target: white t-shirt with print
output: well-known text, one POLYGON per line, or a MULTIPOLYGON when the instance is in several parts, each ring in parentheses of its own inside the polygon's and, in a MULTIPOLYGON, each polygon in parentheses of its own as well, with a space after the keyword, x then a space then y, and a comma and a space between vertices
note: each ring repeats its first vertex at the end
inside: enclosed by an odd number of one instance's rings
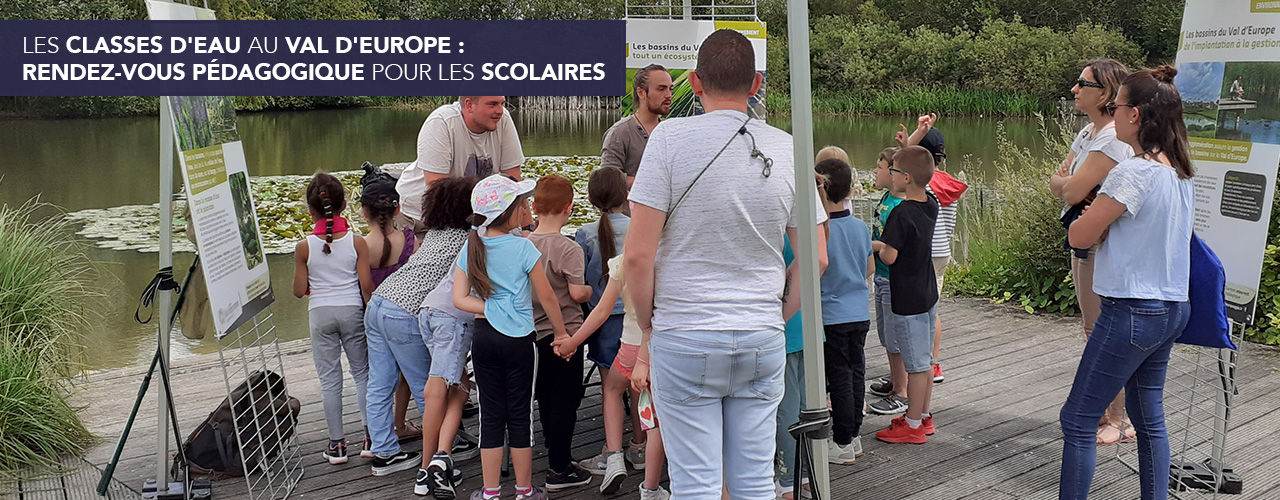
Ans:
MULTIPOLYGON (((796 193, 792 136, 757 119, 745 124, 751 135, 738 134, 748 115, 734 110, 719 110, 697 116, 664 120, 652 132, 630 194, 630 201, 668 213, 655 260, 654 331, 736 331, 783 330, 782 299, 785 275, 783 252, 785 229, 797 226, 796 193), (768 176, 763 176, 764 161, 750 157, 752 135, 758 149, 773 162, 768 176), (728 141, 728 147, 694 184, 695 178, 728 141), (687 188, 689 193, 672 213, 672 208, 687 188)), ((818 224, 827 218, 816 195, 816 185, 810 181, 807 188, 814 190, 818 224)))
POLYGON ((473 176, 481 178, 519 166, 524 162, 522 147, 512 119, 509 113, 504 112, 495 131, 478 134, 469 131, 463 118, 461 104, 456 102, 436 108, 423 123, 417 139, 417 159, 403 171, 397 185, 402 213, 410 219, 418 220, 422 218, 422 198, 426 191, 425 172, 444 174, 454 177, 473 176))
MULTIPOLYGON (((1074 175, 1083 164, 1091 152, 1100 152, 1117 163, 1123 162, 1133 156, 1132 147, 1117 138, 1114 126, 1114 122, 1110 122, 1095 134, 1093 122, 1087 125, 1077 134, 1070 147, 1075 156, 1069 166, 1069 174, 1074 175)), ((1063 206, 1060 216, 1066 213, 1070 206, 1063 206)))

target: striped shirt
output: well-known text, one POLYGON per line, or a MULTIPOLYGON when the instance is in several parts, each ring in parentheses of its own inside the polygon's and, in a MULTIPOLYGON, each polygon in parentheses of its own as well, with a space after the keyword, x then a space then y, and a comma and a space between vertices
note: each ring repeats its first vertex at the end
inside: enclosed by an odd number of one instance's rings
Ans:
MULTIPOLYGON (((931 257, 935 258, 948 257, 952 256, 951 244, 957 220, 957 201, 947 206, 940 206, 935 224, 931 248, 931 257)), ((931 187, 926 186, 926 190, 932 195, 933 191, 931 187)))

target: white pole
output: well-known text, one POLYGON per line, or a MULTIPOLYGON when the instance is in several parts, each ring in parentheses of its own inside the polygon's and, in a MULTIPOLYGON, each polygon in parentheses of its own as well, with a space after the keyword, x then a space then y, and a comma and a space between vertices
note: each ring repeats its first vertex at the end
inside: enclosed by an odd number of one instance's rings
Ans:
POLYGON ((683 0, 683 20, 692 20, 692 0, 683 0))
MULTIPOLYGON (((814 153, 808 13, 806 0, 788 0, 788 30, 790 74, 792 130, 794 144, 796 187, 796 202, 799 212, 797 258, 800 265, 800 287, 804 332, 804 355, 806 407, 813 408, 826 406, 821 305, 820 301, 817 238, 815 221, 814 153)), ((824 498, 830 498, 829 473, 826 439, 814 443, 813 456, 816 484, 811 486, 824 498)))
MULTIPOLYGON (((167 97, 160 97, 160 174, 159 205, 160 213, 159 258, 159 269, 172 267, 173 168, 174 142, 170 104, 167 97)), ((169 419, 165 384, 158 383, 157 437, 157 465, 156 476, 160 491, 166 491, 168 482, 168 466, 170 462, 169 439, 169 419)), ((163 360, 162 369, 167 370, 169 361, 169 337, 171 328, 172 290, 157 290, 158 341, 159 352, 163 360)), ((169 376, 166 371, 160 381, 169 376)))

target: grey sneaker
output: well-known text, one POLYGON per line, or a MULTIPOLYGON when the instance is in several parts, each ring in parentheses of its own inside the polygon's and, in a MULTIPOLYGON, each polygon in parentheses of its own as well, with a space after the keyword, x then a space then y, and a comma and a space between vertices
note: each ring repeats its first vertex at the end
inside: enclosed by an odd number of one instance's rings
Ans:
POLYGON ((666 490, 660 486, 658 488, 651 490, 644 488, 642 483, 639 488, 640 496, 640 500, 668 500, 671 498, 671 494, 666 490))
POLYGON ((641 471, 645 470, 646 450, 646 443, 636 443, 632 442, 628 444, 625 455, 626 461, 631 465, 634 470, 641 471))
POLYGON ((907 410, 908 402, 906 398, 898 397, 895 393, 890 395, 878 401, 871 404, 869 408, 871 412, 882 415, 891 415, 903 413, 907 410))
POLYGON ((604 475, 607 468, 607 458, 608 454, 602 449, 601 453, 588 459, 579 461, 578 464, 583 468, 592 474, 597 475, 604 475))
POLYGON ((829 463, 839 465, 850 465, 855 463, 856 458, 854 449, 852 443, 842 446, 837 444, 833 441, 829 441, 828 446, 828 459, 829 463))
POLYGON ((600 489, 601 493, 608 495, 617 492, 620 488, 627 475, 624 453, 620 451, 609 454, 606 459, 607 463, 606 469, 600 489))
POLYGON ((547 491, 543 488, 534 486, 528 494, 516 494, 516 500, 548 500, 549 498, 547 491))

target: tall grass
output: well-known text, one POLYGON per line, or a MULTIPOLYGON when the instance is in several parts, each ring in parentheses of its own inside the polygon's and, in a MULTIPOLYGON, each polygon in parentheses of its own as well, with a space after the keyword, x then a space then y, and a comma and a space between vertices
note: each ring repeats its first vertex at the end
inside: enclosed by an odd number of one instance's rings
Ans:
MULTIPOLYGON (((980 89, 960 89, 949 87, 917 87, 888 90, 865 90, 834 92, 816 92, 813 97, 813 111, 818 114, 908 115, 928 111, 957 115, 979 116, 1029 116, 1050 111, 1048 107, 1033 96, 1027 94, 1005 93, 980 89)), ((789 95, 776 91, 766 93, 766 106, 770 111, 785 112, 790 110, 791 104, 789 95)))
POLYGON ((1029 149, 1014 146, 1000 125, 997 135, 997 155, 993 161, 997 174, 995 179, 979 184, 972 194, 967 195, 961 207, 961 240, 964 244, 958 269, 948 276, 948 289, 959 295, 987 297, 1003 302, 1013 302, 1030 312, 1041 311, 1073 315, 1078 309, 1070 274, 1069 254, 1063 247, 1065 234, 1059 221, 1061 202, 1048 191, 1047 179, 1058 165, 1059 158, 1065 158, 1072 130, 1061 123, 1052 133, 1041 116, 1040 131, 1045 140, 1045 151, 1034 155, 1029 149))
POLYGON ((86 322, 84 304, 91 294, 86 285, 92 280, 93 267, 59 210, 34 200, 18 206, 0 205, 0 477, 10 477, 22 466, 55 465, 59 454, 81 451, 92 439, 66 399, 70 394, 69 378, 79 371, 82 352, 78 336, 86 322))

